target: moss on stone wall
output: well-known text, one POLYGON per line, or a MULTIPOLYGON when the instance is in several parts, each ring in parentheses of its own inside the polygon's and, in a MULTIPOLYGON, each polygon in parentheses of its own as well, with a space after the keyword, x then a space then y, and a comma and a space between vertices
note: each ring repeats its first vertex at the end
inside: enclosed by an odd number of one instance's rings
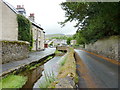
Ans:
POLYGON ((33 39, 32 30, 32 26, 30 25, 32 25, 30 21, 25 17, 22 15, 18 14, 17 16, 18 28, 18 40, 27 41, 30 43, 30 47, 32 47, 33 39))
MULTIPOLYGON (((26 83, 27 79, 28 78, 23 76, 17 75, 10 75, 6 76, 6 77, 1 79, 0 81, 1 87, 0 85, 0 89, 4 89, 7 88, 5 89, 9 88, 10 90, 10 88, 14 88, 16 90, 15 88, 22 88, 22 86, 26 83)), ((13 89, 11 89, 11 90, 12 90, 13 89)))
POLYGON ((30 43, 22 41, 11 41, 4 40, 0 41, 0 42, 4 43, 8 43, 15 44, 24 45, 25 43, 25 45, 30 43))

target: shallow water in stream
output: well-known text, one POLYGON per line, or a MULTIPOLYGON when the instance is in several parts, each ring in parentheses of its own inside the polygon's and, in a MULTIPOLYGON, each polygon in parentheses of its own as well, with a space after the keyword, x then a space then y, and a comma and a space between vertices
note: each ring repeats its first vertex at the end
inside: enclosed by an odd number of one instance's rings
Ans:
POLYGON ((55 57, 45 63, 43 63, 45 64, 37 67, 37 68, 30 70, 22 72, 20 75, 27 76, 28 78, 27 82, 26 83, 23 87, 24 88, 19 89, 22 90, 25 88, 31 88, 31 89, 32 90, 32 88, 40 88, 39 87, 40 83, 41 83, 45 80, 45 76, 44 73, 47 73, 48 75, 52 73, 54 73, 54 75, 55 77, 58 73, 58 66, 59 66, 58 62, 62 56, 55 56, 55 57))
POLYGON ((33 88, 39 88, 39 87, 41 83, 45 84, 43 83, 45 80, 45 75, 46 73, 49 77, 50 74, 54 74, 55 78, 56 77, 58 73, 59 65, 58 63, 60 59, 62 56, 55 56, 55 57, 46 63, 44 65, 44 71, 42 73, 43 76, 34 84, 33 88))

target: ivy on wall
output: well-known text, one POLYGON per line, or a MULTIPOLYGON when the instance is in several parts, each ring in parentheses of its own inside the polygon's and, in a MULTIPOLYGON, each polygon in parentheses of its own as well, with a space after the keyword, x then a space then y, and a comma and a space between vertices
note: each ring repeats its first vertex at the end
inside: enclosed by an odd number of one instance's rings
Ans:
POLYGON ((22 15, 18 14, 17 16, 18 28, 18 40, 27 41, 30 43, 30 49, 32 46, 33 40, 32 29, 32 25, 30 21, 25 17, 22 15))

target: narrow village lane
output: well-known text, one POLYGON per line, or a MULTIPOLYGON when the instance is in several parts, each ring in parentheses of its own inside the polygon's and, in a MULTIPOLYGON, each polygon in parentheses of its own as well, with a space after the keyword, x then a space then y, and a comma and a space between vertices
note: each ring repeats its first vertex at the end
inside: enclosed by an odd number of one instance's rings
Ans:
POLYGON ((120 75, 118 71, 119 66, 111 63, 108 61, 96 56, 86 52, 82 50, 75 50, 77 53, 77 69, 79 76, 79 88, 118 88, 118 84, 119 78, 118 78, 119 76, 117 75, 120 75))
POLYGON ((10 72, 8 71, 13 70, 23 65, 28 64, 32 62, 37 61, 46 56, 54 53, 56 49, 54 48, 48 48, 43 51, 32 52, 29 54, 29 58, 23 59, 24 60, 14 61, 4 64, 2 64, 2 67, 0 64, 0 68, 1 66, 2 68, 2 73, 0 73, 0 77, 1 75, 1 74, 5 72, 10 72))

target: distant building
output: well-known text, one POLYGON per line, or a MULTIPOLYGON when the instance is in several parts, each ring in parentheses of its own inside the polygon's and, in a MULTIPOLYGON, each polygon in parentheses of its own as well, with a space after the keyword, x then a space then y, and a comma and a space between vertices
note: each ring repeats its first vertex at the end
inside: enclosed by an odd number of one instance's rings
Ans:
POLYGON ((76 40, 71 40, 70 43, 72 45, 76 45, 76 40))
POLYGON ((59 39, 55 39, 53 43, 53 46, 62 46, 67 45, 67 40, 59 39))

